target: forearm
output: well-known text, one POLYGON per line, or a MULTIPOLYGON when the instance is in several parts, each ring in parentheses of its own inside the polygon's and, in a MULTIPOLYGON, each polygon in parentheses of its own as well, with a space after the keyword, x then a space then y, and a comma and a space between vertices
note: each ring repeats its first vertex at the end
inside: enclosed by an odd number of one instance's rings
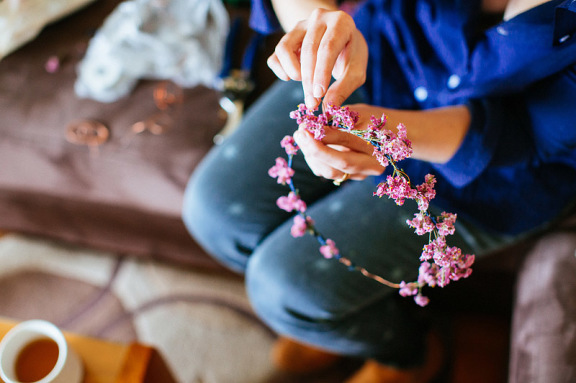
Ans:
POLYGON ((336 0, 272 0, 272 5, 280 23, 285 31, 290 31, 295 25, 299 21, 307 19, 313 10, 319 8, 323 8, 329 10, 337 10, 338 6, 336 0))
POLYGON ((388 118, 387 128, 391 129, 401 123, 406 126, 408 137, 412 141, 413 153, 412 158, 418 159, 435 163, 445 163, 451 159, 460 146, 468 130, 470 124, 471 118, 470 112, 466 106, 453 106, 442 108, 420 111, 390 110, 383 109, 388 118))

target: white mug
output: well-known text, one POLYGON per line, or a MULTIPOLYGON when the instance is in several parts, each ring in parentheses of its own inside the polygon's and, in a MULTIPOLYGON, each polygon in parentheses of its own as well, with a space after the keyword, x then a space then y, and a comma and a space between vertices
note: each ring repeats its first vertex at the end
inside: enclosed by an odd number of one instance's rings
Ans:
POLYGON ((0 343, 0 376, 5 383, 23 383, 18 380, 17 371, 17 364, 22 362, 23 359, 30 358, 35 359, 41 357, 30 354, 24 355, 28 346, 29 351, 35 341, 44 340, 53 341, 57 346, 58 350, 57 359, 54 355, 55 362, 53 368, 37 379, 34 383, 81 383, 83 378, 83 366, 80 358, 68 344, 61 330, 52 323, 42 320, 28 320, 17 325, 6 334, 0 343))

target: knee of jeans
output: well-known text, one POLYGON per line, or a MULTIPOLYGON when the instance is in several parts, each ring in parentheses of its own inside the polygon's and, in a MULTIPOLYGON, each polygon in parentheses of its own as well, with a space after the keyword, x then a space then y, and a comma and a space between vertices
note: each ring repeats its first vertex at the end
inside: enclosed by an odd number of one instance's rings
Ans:
POLYGON ((237 226, 226 208, 229 204, 225 201, 226 194, 218 194, 219 186, 215 184, 205 172, 199 171, 193 175, 186 188, 183 199, 182 218, 187 229, 196 242, 215 258, 225 265, 234 270, 242 272, 245 266, 246 252, 241 249, 234 238, 241 237, 237 231, 237 226))
POLYGON ((251 256, 246 273, 246 287, 252 306, 258 315, 273 329, 284 334, 290 334, 304 328, 314 328, 324 331, 328 331, 346 316, 346 312, 339 312, 337 308, 331 306, 320 291, 310 286, 306 281, 301 270, 295 270, 290 263, 275 260, 273 254, 263 253, 258 250, 251 256))

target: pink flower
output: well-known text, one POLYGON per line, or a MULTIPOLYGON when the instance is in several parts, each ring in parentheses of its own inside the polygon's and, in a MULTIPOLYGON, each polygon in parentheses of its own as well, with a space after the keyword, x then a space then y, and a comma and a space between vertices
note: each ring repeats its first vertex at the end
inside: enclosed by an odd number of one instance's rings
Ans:
POLYGON ((282 139, 281 143, 281 147, 285 149, 286 153, 289 155, 293 155, 297 154, 298 150, 298 148, 293 137, 288 135, 282 139))
POLYGON ((475 255, 473 254, 466 254, 461 257, 461 259, 457 262, 459 268, 468 268, 472 266, 472 265, 475 261, 475 255))
POLYGON ((435 226, 431 219, 429 215, 420 212, 416 214, 414 220, 406 220, 407 226, 414 228, 416 233, 419 235, 423 235, 423 234, 432 232, 434 230, 435 226))
POLYGON ((458 215, 451 213, 443 212, 438 219, 436 226, 438 230, 439 235, 452 235, 455 231, 454 224, 458 215))
POLYGON ((285 184, 290 181, 294 174, 294 170, 288 166, 288 164, 286 160, 280 157, 276 158, 276 163, 273 167, 269 169, 268 173, 271 178, 277 178, 277 182, 280 184, 285 184))
POLYGON ((417 191, 411 188, 409 181, 405 177, 400 175, 393 177, 389 175, 384 183, 383 181, 378 185, 377 190, 374 194, 380 197, 384 195, 388 195, 388 197, 394 199, 397 205, 401 206, 406 198, 413 199, 416 195, 417 191))
POLYGON ((475 256, 467 254, 463 255, 460 252, 460 258, 453 260, 453 271, 451 277, 452 280, 456 281, 462 278, 466 278, 471 275, 472 271, 471 267, 475 260, 475 256))
POLYGON ((424 296, 420 294, 419 294, 414 297, 414 300, 419 306, 424 307, 430 302, 429 298, 424 296))
POLYGON ((426 245, 424 245, 422 254, 420 258, 421 261, 431 260, 436 252, 438 251, 442 252, 446 245, 445 237, 440 236, 435 239, 431 241, 426 245))
POLYGON ((290 212, 294 210, 302 212, 306 211, 307 206, 305 202, 294 192, 290 192, 287 196, 282 196, 277 199, 277 206, 283 210, 290 212))
POLYGON ((399 293, 402 297, 412 296, 417 294, 419 290, 419 286, 418 284, 413 282, 409 283, 407 283, 403 281, 398 285, 400 286, 399 293))
POLYGON ((410 157, 412 154, 411 142, 407 137, 406 128, 403 124, 399 124, 397 127, 398 132, 397 135, 392 135, 390 141, 386 144, 387 153, 391 156, 393 160, 397 162, 410 157))
POLYGON ((436 180, 434 176, 428 173, 425 177, 425 182, 417 186, 418 194, 416 198, 418 205, 418 209, 421 211, 427 211, 428 209, 430 200, 434 199, 436 194, 434 187, 436 180))
POLYGON ((310 110, 307 108, 305 104, 299 104, 297 110, 290 113, 290 118, 291 118, 296 120, 298 125, 299 125, 306 121, 311 117, 314 117, 314 110, 310 110))
POLYGON ((306 129, 313 134, 314 138, 315 139, 319 141, 323 139, 325 136, 325 131, 323 127, 323 125, 318 124, 309 125, 306 129))
POLYGON ((452 266, 454 260, 460 258, 461 254, 461 250, 456 247, 449 247, 447 246, 443 249, 436 249, 433 258, 436 264, 442 267, 448 267, 452 266))
POLYGON ((334 241, 330 239, 327 239, 325 245, 321 246, 319 250, 322 255, 327 259, 333 258, 333 257, 338 255, 339 254, 339 250, 336 246, 334 241))
POLYGON ((353 129, 358 120, 359 116, 357 112, 350 110, 349 107, 337 107, 333 105, 328 105, 326 109, 324 114, 326 117, 327 121, 331 121, 332 126, 341 128, 347 130, 353 129))
POLYGON ((462 269, 456 268, 458 269, 454 269, 452 273, 451 278, 454 281, 456 281, 460 279, 469 277, 472 273, 472 269, 470 268, 462 269))
POLYGON ((388 158, 385 153, 384 153, 380 147, 375 147, 372 155, 374 156, 383 167, 387 167, 390 163, 388 158))
POLYGON ((383 128, 387 122, 387 117, 384 113, 380 118, 373 116, 370 117, 370 121, 367 127, 368 130, 375 131, 382 131, 383 128))
POLYGON ((437 274, 439 269, 437 265, 427 262, 422 262, 419 268, 418 283, 432 287, 436 286, 437 282, 437 274))
POLYGON ((293 224, 291 228, 291 235, 295 238, 304 236, 309 227, 311 227, 314 225, 314 221, 309 217, 304 218, 300 215, 296 215, 293 220, 293 224))

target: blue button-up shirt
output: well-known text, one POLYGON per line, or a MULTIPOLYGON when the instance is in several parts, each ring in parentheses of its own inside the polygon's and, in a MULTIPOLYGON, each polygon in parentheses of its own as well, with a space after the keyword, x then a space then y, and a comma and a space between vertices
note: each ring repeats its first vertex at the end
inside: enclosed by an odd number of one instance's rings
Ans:
MULTIPOLYGON (((552 0, 487 29, 482 29, 479 24, 480 0, 368 0, 359 7, 354 16, 357 26, 366 38, 370 54, 365 89, 370 103, 393 108, 422 109, 464 104, 470 108, 472 120, 469 130, 456 154, 446 164, 433 164, 415 160, 407 160, 399 164, 415 182, 431 172, 438 178, 436 204, 498 232, 515 234, 545 225, 566 210, 576 199, 576 0, 552 0)), ((253 0, 252 26, 263 32, 275 31, 279 26, 267 0, 253 0)))

